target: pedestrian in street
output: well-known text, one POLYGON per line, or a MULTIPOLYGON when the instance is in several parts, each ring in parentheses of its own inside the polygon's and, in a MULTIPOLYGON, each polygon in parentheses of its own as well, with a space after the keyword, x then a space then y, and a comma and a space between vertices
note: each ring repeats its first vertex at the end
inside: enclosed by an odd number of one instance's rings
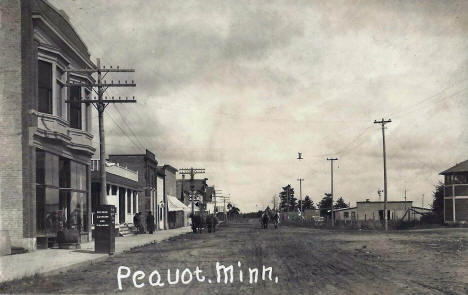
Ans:
POLYGON ((153 234, 154 228, 154 224, 155 220, 154 216, 153 216, 151 211, 149 211, 146 218, 147 228, 149 234, 153 234))

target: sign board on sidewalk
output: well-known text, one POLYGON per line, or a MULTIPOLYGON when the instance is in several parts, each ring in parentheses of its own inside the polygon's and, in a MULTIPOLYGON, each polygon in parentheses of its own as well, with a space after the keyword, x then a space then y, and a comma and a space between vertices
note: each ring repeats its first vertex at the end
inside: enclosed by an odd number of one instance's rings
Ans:
POLYGON ((111 205, 99 205, 96 210, 94 215, 95 235, 95 253, 104 253, 113 254, 115 251, 115 216, 116 210, 115 206, 111 205))

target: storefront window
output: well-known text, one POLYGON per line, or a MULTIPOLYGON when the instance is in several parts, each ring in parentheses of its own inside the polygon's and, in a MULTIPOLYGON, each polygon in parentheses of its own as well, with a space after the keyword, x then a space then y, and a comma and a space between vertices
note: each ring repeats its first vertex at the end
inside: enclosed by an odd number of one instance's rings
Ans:
POLYGON ((40 233, 53 233, 59 230, 62 219, 58 211, 59 209, 59 182, 58 178, 59 166, 59 157, 53 154, 44 152, 43 150, 37 149, 36 152, 36 211, 37 231, 40 233))
POLYGON ((84 231, 88 231, 88 222, 87 185, 87 169, 86 165, 80 164, 65 158, 37 149, 36 156, 36 205, 37 227, 38 233, 55 233, 65 228, 75 228, 84 231))
POLYGON ((61 225, 62 221, 62 215, 59 211, 59 190, 56 188, 45 188, 45 226, 46 232, 50 233, 54 233, 60 230, 61 225))

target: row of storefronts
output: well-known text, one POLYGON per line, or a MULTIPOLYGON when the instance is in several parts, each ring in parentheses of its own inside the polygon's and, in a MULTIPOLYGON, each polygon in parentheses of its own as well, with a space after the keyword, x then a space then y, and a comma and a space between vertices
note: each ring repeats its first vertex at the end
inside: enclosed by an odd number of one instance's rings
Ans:
MULTIPOLYGON (((45 0, 27 1, 5 0, 2 4, 0 27, 8 34, 0 34, 0 41, 3 45, 0 60, 2 67, 0 103, 0 135, 3 151, 0 156, 0 241, 8 240, 12 247, 18 247, 30 250, 53 246, 58 233, 68 230, 79 233, 78 239, 81 243, 92 240, 94 208, 101 203, 98 159, 93 159, 94 153, 91 114, 92 105, 80 102, 81 98, 90 98, 92 88, 67 85, 67 81, 83 84, 96 82, 89 73, 73 73, 66 70, 97 68, 92 61, 87 47, 75 30, 64 11, 58 10, 45 0)), ((150 210, 155 217, 156 231, 186 224, 186 220, 181 221, 176 217, 172 223, 171 207, 185 216, 188 208, 168 200, 176 197, 176 169, 168 165, 159 166, 155 155, 148 150, 142 155, 109 155, 107 161, 107 187, 106 202, 117 207, 116 222, 119 226, 132 224, 135 213, 141 212, 140 220, 144 220, 150 210)))

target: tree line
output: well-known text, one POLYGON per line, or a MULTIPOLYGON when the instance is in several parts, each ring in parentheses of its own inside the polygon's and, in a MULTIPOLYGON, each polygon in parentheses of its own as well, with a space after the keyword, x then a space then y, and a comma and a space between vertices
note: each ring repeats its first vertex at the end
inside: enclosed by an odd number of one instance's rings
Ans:
MULTIPOLYGON (((309 195, 306 195, 302 201, 297 199, 295 196, 294 188, 289 184, 281 188, 282 190, 279 195, 280 197, 280 202, 279 207, 281 211, 297 211, 298 208, 301 208, 301 201, 302 203, 302 209, 321 209, 321 215, 325 215, 329 214, 328 210, 330 210, 332 206, 332 199, 330 195, 325 195, 317 205, 312 200, 309 195)), ((340 197, 336 199, 333 205, 333 209, 347 208, 350 206, 340 197)))

